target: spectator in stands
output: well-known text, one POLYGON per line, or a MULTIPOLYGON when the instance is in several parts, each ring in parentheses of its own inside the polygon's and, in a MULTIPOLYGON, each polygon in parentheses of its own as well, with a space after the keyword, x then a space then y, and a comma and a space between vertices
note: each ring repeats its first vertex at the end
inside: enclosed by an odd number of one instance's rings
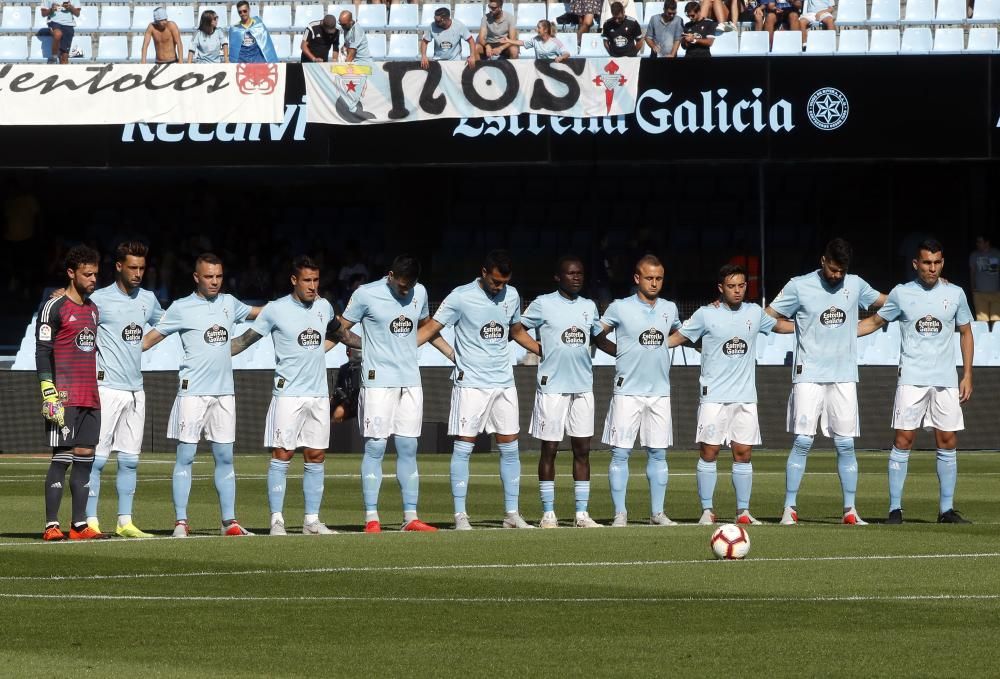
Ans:
POLYGON ((526 41, 514 40, 505 37, 503 43, 515 45, 534 50, 535 60, 549 60, 557 62, 563 62, 571 57, 570 53, 566 50, 563 44, 554 34, 555 28, 553 24, 546 20, 540 20, 536 26, 536 36, 526 41))
POLYGON ((611 18, 604 23, 602 34, 605 48, 610 56, 617 57, 636 57, 642 52, 643 40, 642 28, 636 20, 625 15, 624 6, 617 0, 611 4, 611 18))
POLYGON ((67 64, 70 50, 75 31, 76 19, 80 14, 81 9, 73 5, 71 0, 64 2, 53 2, 49 8, 44 7, 40 8, 41 15, 48 19, 46 28, 40 29, 37 34, 40 37, 52 37, 51 54, 48 59, 48 64, 67 64))
POLYGON ((517 59, 520 52, 516 43, 518 37, 515 15, 503 11, 503 0, 489 0, 487 13, 483 17, 480 27, 476 46, 478 58, 485 59, 504 57, 510 59, 517 59))
POLYGON ((427 53, 427 45, 434 42, 434 50, 432 59, 436 61, 453 60, 460 60, 462 56, 461 43, 468 42, 470 49, 470 54, 467 60, 468 67, 472 69, 475 65, 477 52, 474 40, 469 30, 462 22, 452 19, 450 10, 445 7, 440 7, 435 11, 433 23, 425 29, 419 44, 421 63, 422 68, 428 68, 429 64, 427 53))
POLYGON ((977 321, 1000 321, 1000 251, 992 247, 989 238, 983 235, 978 235, 975 240, 976 248, 969 256, 970 277, 973 293, 973 302, 977 321))
POLYGON ((218 14, 212 10, 205 10, 201 15, 199 26, 192 38, 188 53, 188 63, 227 63, 229 59, 229 49, 227 32, 218 28, 218 14))
POLYGON ((147 52, 151 39, 154 43, 155 55, 155 64, 170 64, 183 63, 183 49, 179 31, 176 23, 168 19, 166 9, 162 7, 156 7, 153 12, 153 21, 147 25, 143 41, 140 63, 147 64, 147 52))
POLYGON ((690 1, 685 6, 685 13, 689 20, 684 27, 682 39, 686 52, 686 57, 704 58, 711 56, 710 49, 714 41, 718 23, 713 20, 700 17, 700 6, 698 2, 690 1))
POLYGON ((658 58, 672 58, 676 57, 681 41, 684 24, 683 20, 677 16, 676 0, 665 0, 662 13, 650 18, 644 40, 651 50, 651 56, 658 58))
POLYGON ((802 6, 802 0, 767 0, 765 7, 765 27, 769 34, 769 42, 773 46, 773 35, 775 30, 782 27, 789 31, 798 27, 798 21, 802 6))
POLYGON ((351 12, 345 10, 339 14, 339 23, 343 36, 343 43, 342 50, 346 62, 370 63, 372 59, 365 30, 355 21, 351 12))
POLYGON ((712 19, 717 22, 719 28, 725 32, 736 30, 736 25, 730 19, 730 11, 724 0, 705 0, 700 3, 699 20, 704 19, 712 19))
POLYGON ((805 11, 799 19, 798 26, 802 33, 803 51, 805 47, 808 31, 812 27, 820 27, 829 30, 835 30, 835 19, 834 12, 835 0, 805 0, 805 11))
POLYGON ((749 23, 753 25, 753 30, 759 31, 763 30, 765 18, 765 5, 764 0, 732 0, 730 16, 737 17, 737 21, 744 23, 749 23))
POLYGON ((578 24, 577 35, 578 47, 582 42, 582 35, 590 31, 593 25, 595 15, 598 15, 601 8, 601 4, 600 0, 572 0, 570 4, 570 14, 575 15, 578 19, 578 24))
POLYGON ((242 63, 277 63, 278 59, 273 42, 267 29, 259 17, 250 17, 250 6, 248 0, 240 0, 236 4, 240 22, 230 27, 229 44, 236 57, 235 62, 242 63))
POLYGON ((338 19, 332 15, 328 14, 320 20, 311 22, 307 27, 303 36, 301 47, 302 52, 301 57, 301 63, 337 61, 338 59, 340 40, 340 32, 338 28, 338 19))

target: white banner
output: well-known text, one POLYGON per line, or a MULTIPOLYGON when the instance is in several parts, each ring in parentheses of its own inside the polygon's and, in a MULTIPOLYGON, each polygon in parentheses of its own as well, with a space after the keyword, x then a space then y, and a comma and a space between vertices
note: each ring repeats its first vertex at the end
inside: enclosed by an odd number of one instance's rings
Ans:
POLYGON ((217 64, 132 65, 116 64, 67 65, 39 65, 9 64, 0 67, 0 125, 87 125, 141 123, 280 123, 284 118, 285 64, 217 64))
POLYGON ((446 118, 481 118, 532 113, 577 118, 602 117, 634 113, 637 96, 640 58, 606 58, 572 59, 562 63, 530 60, 491 60, 477 62, 475 69, 468 68, 465 61, 430 62, 429 68, 423 70, 418 62, 350 63, 311 63, 303 65, 308 99, 308 121, 331 124, 387 123, 446 118))

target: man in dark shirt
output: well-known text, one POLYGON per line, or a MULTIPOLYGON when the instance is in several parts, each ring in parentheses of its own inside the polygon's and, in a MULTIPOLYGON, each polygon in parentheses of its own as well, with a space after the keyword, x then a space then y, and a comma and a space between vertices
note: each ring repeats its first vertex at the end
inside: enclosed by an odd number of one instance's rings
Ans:
POLYGON ((326 14, 322 20, 311 22, 304 33, 301 45, 302 54, 301 59, 302 63, 334 61, 338 61, 339 39, 338 19, 332 15, 326 14))
POLYGON ((692 1, 685 4, 685 13, 689 21, 684 27, 682 41, 686 51, 686 57, 711 57, 710 48, 714 41, 718 23, 709 19, 698 19, 700 3, 692 1))
POLYGON ((610 56, 617 57, 635 57, 642 51, 642 29, 638 22, 631 18, 626 16, 623 4, 617 1, 610 4, 612 17, 605 22, 602 33, 604 40, 604 45, 610 56))
POLYGON ((42 413, 47 422, 48 440, 53 452, 45 484, 46 527, 42 538, 49 541, 65 539, 58 518, 66 472, 71 463, 72 526, 68 537, 73 540, 100 539, 107 536, 87 525, 86 514, 89 481, 100 430, 100 404, 97 381, 96 358, 96 337, 99 317, 97 307, 89 298, 96 288, 99 254, 87 246, 79 245, 70 249, 66 256, 65 267, 69 281, 65 294, 48 300, 38 314, 36 326, 36 367, 43 399, 42 413))

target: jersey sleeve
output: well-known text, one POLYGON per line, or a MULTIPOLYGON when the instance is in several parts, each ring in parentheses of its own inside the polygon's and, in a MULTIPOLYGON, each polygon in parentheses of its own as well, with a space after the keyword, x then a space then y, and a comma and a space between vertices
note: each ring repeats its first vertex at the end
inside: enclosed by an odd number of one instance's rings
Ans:
POLYGON ((859 279, 859 285, 858 304, 861 309, 867 309, 878 300, 879 292, 872 287, 863 279, 859 279))
POLYGON ((183 330, 183 324, 182 311, 180 303, 175 301, 164 313, 159 321, 154 328, 162 335, 167 336, 183 330))
POLYGON ((762 309, 760 310, 759 333, 764 334, 770 334, 776 325, 777 321, 762 309))
POLYGON ((368 308, 366 297, 366 293, 363 288, 359 288, 352 294, 342 315, 344 319, 354 323, 360 322, 367 312, 368 308))
POLYGON ((681 326, 681 322, 679 318, 679 311, 675 303, 671 303, 672 310, 673 314, 673 320, 671 324, 671 332, 679 330, 681 326))
POLYGON ((152 304, 147 321, 150 326, 155 326, 161 320, 165 313, 158 299, 153 294, 152 299, 152 304))
POLYGON ((955 316, 956 326, 963 326, 972 322, 973 318, 966 294, 964 290, 959 287, 959 293, 958 308, 955 316))
POLYGON ((900 286, 896 286, 889 294, 886 302, 877 312, 883 319, 890 322, 898 319, 901 314, 901 310, 899 296, 899 292, 900 286))
POLYGON ((521 311, 521 302, 519 294, 515 294, 512 301, 514 305, 510 321, 510 324, 520 323, 522 318, 521 311))
POLYGON ((789 281, 771 302, 770 307, 783 316, 787 318, 791 318, 799 308, 800 304, 798 296, 797 286, 794 281, 789 281))
POLYGON ((62 297, 56 299, 48 300, 42 307, 38 314, 35 331, 35 355, 36 369, 39 380, 52 380, 55 374, 54 357, 54 340, 60 326, 60 320, 58 309, 62 297))
POLYGON ((251 329, 262 337, 270 334, 274 327, 275 323, 273 308, 275 304, 267 304, 252 324, 251 329))
POLYGON ((695 342, 705 334, 706 330, 706 326, 704 320, 703 308, 698 308, 681 326, 679 332, 686 338, 692 342, 695 342))
POLYGON ((592 302, 591 305, 592 320, 591 334, 594 336, 600 335, 603 331, 603 327, 597 305, 592 302))
POLYGON ((601 317, 600 322, 603 326, 607 326, 611 328, 617 328, 621 322, 619 306, 618 302, 614 301, 606 309, 603 317, 601 317))
POLYGON ((234 309, 234 317, 236 322, 241 322, 247 319, 252 311, 252 307, 233 297, 234 309))
POLYGON ((428 298, 427 293, 425 288, 423 292, 421 305, 419 314, 418 315, 418 320, 422 320, 428 318, 430 314, 429 313, 428 298))
POLYGON ((540 299, 536 298, 528 307, 521 317, 521 324, 527 329, 531 329, 539 327, 544 321, 542 314, 540 299))
POLYGON ((445 298, 434 315, 434 320, 446 326, 455 324, 460 316, 460 312, 459 305, 460 301, 458 296, 453 292, 445 298))

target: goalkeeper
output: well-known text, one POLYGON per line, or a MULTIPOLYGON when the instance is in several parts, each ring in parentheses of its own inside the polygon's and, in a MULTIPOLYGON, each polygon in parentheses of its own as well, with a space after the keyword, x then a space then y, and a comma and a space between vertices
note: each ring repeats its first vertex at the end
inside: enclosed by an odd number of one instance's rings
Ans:
POLYGON ((89 298, 96 288, 99 256, 95 250, 83 245, 71 248, 66 255, 65 268, 69 280, 64 295, 47 300, 38 315, 36 326, 36 364, 43 402, 42 413, 47 423, 48 443, 54 450, 45 483, 46 526, 42 538, 49 541, 65 539, 58 517, 67 470, 71 463, 72 524, 68 537, 72 540, 99 539, 107 537, 86 524, 86 512, 89 481, 100 430, 100 407, 96 368, 96 335, 99 317, 97 307, 89 298))

